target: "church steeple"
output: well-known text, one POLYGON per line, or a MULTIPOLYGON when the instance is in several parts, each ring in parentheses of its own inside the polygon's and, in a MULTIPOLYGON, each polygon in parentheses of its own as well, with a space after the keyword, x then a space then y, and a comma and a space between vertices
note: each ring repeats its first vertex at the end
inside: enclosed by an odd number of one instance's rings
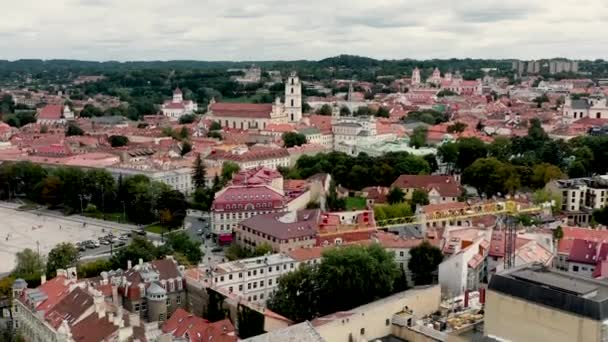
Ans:
POLYGON ((296 123, 300 121, 302 117, 302 94, 301 83, 295 71, 293 71, 288 78, 286 83, 285 90, 285 113, 287 114, 289 122, 293 122, 296 123))

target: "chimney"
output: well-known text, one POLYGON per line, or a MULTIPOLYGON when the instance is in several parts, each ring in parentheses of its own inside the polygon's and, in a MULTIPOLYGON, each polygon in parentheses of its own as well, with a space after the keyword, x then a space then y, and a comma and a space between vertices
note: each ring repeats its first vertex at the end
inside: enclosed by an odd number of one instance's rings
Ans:
POLYGON ((46 283, 46 275, 42 274, 44 275, 41 275, 41 285, 45 283, 46 283))
POLYGON ((131 269, 132 268, 132 264, 131 260, 128 260, 127 265, 127 270, 131 269))
POLYGON ((118 294, 117 290, 117 286, 112 285, 112 301, 114 305, 119 306, 120 306, 118 294))

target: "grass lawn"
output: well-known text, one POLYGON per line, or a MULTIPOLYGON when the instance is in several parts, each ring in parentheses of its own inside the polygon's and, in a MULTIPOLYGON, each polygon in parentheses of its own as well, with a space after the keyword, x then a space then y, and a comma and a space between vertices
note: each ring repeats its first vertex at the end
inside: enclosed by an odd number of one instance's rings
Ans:
POLYGON ((349 210, 361 210, 366 209, 366 199, 361 197, 347 197, 346 200, 346 209, 349 210))
POLYGON ((120 223, 124 223, 123 217, 123 213, 106 213, 105 215, 100 212, 90 213, 85 213, 87 212, 83 213, 83 216, 99 219, 103 219, 103 220, 115 222, 120 223))
POLYGON ((159 234, 164 231, 165 233, 169 231, 167 228, 162 229, 164 228, 158 223, 150 225, 146 227, 145 226, 145 231, 147 232, 159 234))

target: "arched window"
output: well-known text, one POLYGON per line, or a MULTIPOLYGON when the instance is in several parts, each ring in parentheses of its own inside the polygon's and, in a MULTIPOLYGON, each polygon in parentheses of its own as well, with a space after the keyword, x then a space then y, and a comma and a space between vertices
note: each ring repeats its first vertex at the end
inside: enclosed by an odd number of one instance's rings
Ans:
POLYGON ((294 92, 294 88, 292 87, 290 89, 292 95, 294 92))
POLYGON ((599 112, 596 113, 596 118, 599 119, 601 118, 601 113, 599 112))
POLYGON ((294 99, 291 99, 291 107, 295 106, 294 105, 294 99))

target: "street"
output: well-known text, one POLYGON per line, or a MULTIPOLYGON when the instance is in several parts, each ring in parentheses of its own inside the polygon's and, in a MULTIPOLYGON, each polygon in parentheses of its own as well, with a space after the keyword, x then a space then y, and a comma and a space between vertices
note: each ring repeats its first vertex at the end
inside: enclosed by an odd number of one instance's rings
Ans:
POLYGON ((207 264, 210 263, 215 265, 226 261, 225 259, 223 250, 220 252, 213 252, 212 250, 219 247, 213 238, 206 239, 207 234, 211 234, 210 226, 206 225, 210 223, 209 214, 210 213, 191 210, 185 221, 186 232, 191 238, 202 242, 201 248, 204 254, 203 263, 207 264))

